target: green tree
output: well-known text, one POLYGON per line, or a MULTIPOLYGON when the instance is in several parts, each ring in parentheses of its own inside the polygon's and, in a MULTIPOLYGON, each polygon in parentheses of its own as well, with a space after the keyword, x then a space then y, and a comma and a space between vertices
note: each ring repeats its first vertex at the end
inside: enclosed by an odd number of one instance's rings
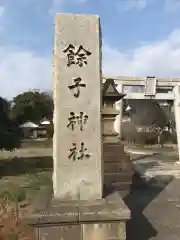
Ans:
POLYGON ((12 111, 11 109, 12 118, 16 120, 17 124, 19 124, 23 123, 27 121, 31 121, 39 123, 39 121, 43 119, 44 118, 51 120, 53 115, 53 102, 52 97, 48 94, 43 92, 33 91, 29 91, 18 95, 13 99, 12 104, 12 111))
POLYGON ((0 149, 11 150, 12 150, 15 148, 19 148, 20 144, 20 133, 18 128, 16 124, 10 118, 10 106, 8 102, 4 99, 0 97, 0 149))

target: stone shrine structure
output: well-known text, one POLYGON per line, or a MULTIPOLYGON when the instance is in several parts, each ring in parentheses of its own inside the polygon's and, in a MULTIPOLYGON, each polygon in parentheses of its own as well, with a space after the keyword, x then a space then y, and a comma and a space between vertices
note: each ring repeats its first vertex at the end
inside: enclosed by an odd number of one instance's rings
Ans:
POLYGON ((55 20, 55 34, 53 64, 54 114, 53 162, 54 160, 53 187, 53 194, 50 188, 41 190, 37 202, 34 206, 34 211, 27 219, 28 224, 34 228, 35 234, 35 239, 52 240, 97 240, 108 240, 112 239, 121 240, 126 240, 126 223, 130 216, 130 212, 118 193, 116 192, 104 197, 103 190, 104 174, 102 154, 103 153, 102 138, 101 111, 102 101, 101 90, 102 86, 101 67, 101 42, 100 21, 98 16, 89 15, 61 14, 57 14, 55 20))
POLYGON ((123 144, 121 142, 118 138, 118 133, 114 129, 114 123, 116 116, 120 113, 116 109, 115 103, 120 100, 124 98, 127 94, 119 93, 117 90, 113 79, 109 79, 104 83, 103 92, 103 107, 102 111, 103 121, 103 150, 104 172, 104 184, 108 190, 112 189, 120 191, 123 196, 129 193, 131 189, 132 185, 132 178, 134 173, 131 160, 127 153, 125 153, 123 144))
POLYGON ((116 110, 115 105, 115 103, 120 100, 124 98, 126 94, 119 93, 116 88, 114 81, 115 80, 109 79, 103 84, 103 91, 102 95, 103 101, 103 107, 102 111, 103 119, 103 141, 104 143, 109 142, 117 142, 118 140, 117 138, 118 134, 114 129, 114 123, 115 117, 120 113, 116 110))

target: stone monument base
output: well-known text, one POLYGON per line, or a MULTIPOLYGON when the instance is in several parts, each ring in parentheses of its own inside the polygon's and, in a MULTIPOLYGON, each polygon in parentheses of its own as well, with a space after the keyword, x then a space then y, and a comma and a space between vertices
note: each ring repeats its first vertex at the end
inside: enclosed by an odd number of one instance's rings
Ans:
POLYGON ((41 193, 34 207, 34 212, 26 218, 27 224, 33 228, 35 236, 34 237, 35 240, 78 240, 126 240, 126 223, 130 216, 130 212, 129 210, 117 192, 113 193, 105 198, 100 200, 88 201, 79 200, 75 201, 61 201, 57 199, 52 198, 52 194, 45 189, 41 193))

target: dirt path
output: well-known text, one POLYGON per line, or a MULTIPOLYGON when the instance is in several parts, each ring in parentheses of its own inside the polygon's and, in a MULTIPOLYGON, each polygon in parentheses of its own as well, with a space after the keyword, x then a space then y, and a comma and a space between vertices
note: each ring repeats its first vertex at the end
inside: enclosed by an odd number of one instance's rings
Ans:
POLYGON ((7 151, 0 151, 0 159, 4 159, 16 157, 22 158, 29 157, 37 157, 35 156, 39 157, 52 156, 52 148, 21 148, 23 149, 19 149, 11 152, 7 151))

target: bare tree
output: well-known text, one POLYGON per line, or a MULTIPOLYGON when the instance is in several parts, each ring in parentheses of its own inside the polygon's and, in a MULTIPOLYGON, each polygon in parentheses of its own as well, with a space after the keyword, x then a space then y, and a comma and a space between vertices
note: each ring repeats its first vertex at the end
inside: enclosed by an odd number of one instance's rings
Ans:
MULTIPOLYGON (((161 107, 156 101, 152 100, 128 100, 128 103, 132 110, 129 114, 131 117, 131 124, 127 127, 124 129, 123 134, 125 137, 127 133, 128 135, 128 139, 133 138, 130 140, 134 139, 134 131, 132 131, 132 129, 137 129, 138 127, 147 128, 149 131, 149 133, 138 133, 136 130, 136 135, 144 135, 139 139, 144 138, 146 137, 151 134, 154 139, 156 135, 156 139, 159 143, 160 145, 161 140, 161 136, 163 132, 163 128, 167 125, 168 121, 167 117, 165 113, 161 107)), ((149 136, 148 139, 144 139, 144 143, 149 141, 150 140, 149 136)))

